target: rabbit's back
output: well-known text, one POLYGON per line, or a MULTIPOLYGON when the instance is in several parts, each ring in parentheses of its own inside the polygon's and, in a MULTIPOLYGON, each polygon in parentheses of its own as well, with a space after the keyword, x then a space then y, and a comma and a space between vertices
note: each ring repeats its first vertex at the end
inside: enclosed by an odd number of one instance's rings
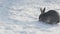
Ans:
POLYGON ((59 22, 59 16, 57 12, 53 10, 51 10, 46 13, 40 15, 39 17, 39 21, 42 21, 50 24, 54 24, 55 22, 55 24, 59 22))

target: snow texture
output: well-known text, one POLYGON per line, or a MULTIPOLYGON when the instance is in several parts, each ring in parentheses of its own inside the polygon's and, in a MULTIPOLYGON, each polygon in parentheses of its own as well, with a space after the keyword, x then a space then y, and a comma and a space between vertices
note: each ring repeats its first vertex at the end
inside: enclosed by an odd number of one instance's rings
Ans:
POLYGON ((40 11, 41 6, 42 8, 46 7, 46 11, 50 10, 53 9, 51 10, 56 10, 59 14, 60 16, 60 0, 0 0, 0 34, 60 34, 60 23, 56 25, 52 25, 46 24, 43 23, 38 21, 38 18, 41 12, 40 11))

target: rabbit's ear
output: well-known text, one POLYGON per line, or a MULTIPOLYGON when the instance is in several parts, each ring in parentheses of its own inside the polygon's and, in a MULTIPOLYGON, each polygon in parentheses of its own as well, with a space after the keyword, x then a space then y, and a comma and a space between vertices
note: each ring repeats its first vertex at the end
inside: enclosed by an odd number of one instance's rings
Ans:
POLYGON ((40 8, 41 12, 41 14, 45 13, 45 7, 42 11, 42 8, 40 8))

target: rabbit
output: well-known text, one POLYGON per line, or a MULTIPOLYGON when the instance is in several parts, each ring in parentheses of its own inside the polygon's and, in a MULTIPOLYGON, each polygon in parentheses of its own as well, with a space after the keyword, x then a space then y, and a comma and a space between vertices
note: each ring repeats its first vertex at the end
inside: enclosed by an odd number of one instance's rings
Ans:
POLYGON ((45 12, 45 8, 46 9, 45 7, 42 11, 42 8, 40 8, 41 12, 41 15, 39 15, 39 21, 41 21, 48 24, 55 24, 59 23, 59 14, 54 10, 50 10, 47 12, 45 12))

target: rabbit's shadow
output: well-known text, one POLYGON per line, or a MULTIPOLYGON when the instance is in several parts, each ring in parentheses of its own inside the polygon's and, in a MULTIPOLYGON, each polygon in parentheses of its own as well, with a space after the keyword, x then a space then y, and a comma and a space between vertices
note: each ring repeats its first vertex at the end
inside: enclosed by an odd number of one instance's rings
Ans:
POLYGON ((42 31, 48 31, 52 28, 59 26, 58 24, 47 24, 37 21, 33 21, 29 24, 32 25, 34 25, 34 27, 42 31))

